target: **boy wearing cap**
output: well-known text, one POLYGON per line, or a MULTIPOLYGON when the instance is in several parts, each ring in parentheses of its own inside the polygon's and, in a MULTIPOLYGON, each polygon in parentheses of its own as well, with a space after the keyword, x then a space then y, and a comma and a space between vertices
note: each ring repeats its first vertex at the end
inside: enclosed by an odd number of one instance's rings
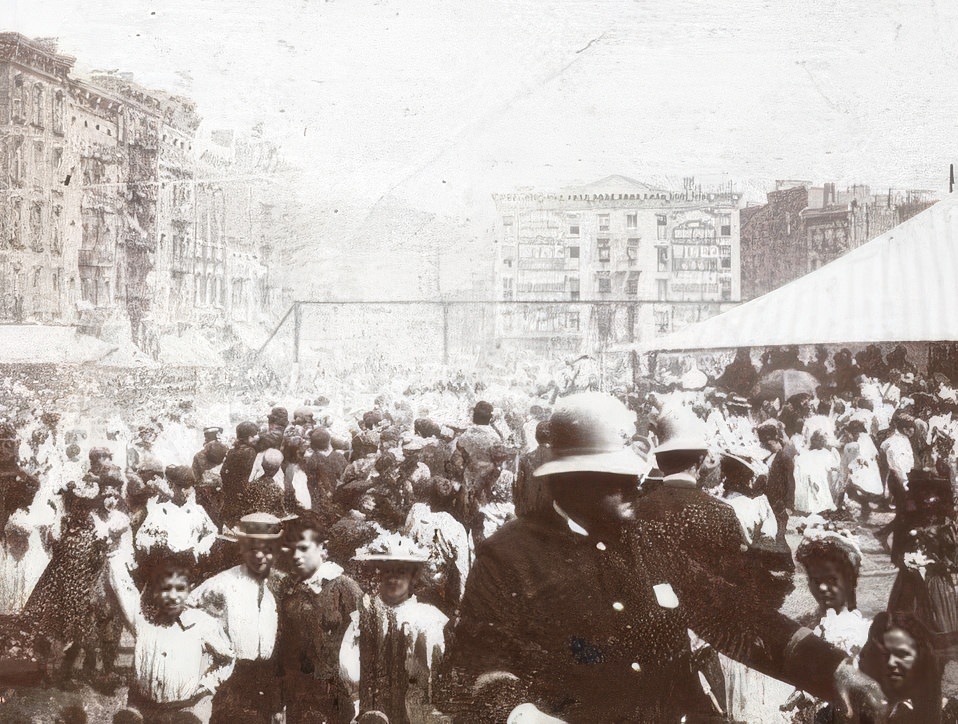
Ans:
POLYGON ((190 593, 189 604, 202 609, 220 621, 231 641, 236 655, 236 664, 232 675, 220 688, 214 697, 211 723, 268 722, 280 709, 280 697, 275 675, 274 655, 278 626, 277 602, 274 593, 279 576, 272 573, 279 540, 282 535, 282 523, 277 517, 264 513, 255 513, 242 517, 231 537, 240 543, 243 562, 208 579, 190 593))

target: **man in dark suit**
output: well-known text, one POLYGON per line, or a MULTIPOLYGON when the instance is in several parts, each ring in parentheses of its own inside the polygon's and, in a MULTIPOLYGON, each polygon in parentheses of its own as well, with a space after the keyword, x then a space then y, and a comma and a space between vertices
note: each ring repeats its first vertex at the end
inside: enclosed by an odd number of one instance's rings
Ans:
POLYGON ((564 400, 549 421, 554 458, 535 472, 547 478, 554 497, 552 514, 520 518, 507 524, 479 547, 461 606, 461 616, 450 637, 446 707, 458 722, 503 722, 515 711, 570 722, 611 722, 723 721, 719 708, 702 687, 693 667, 688 631, 693 630, 722 651, 762 671, 831 701, 858 699, 883 714, 885 706, 878 685, 845 661, 845 655, 779 613, 744 604, 736 586, 708 569, 700 558, 681 559, 662 549, 636 514, 635 501, 639 479, 651 466, 626 445, 634 429, 634 416, 612 397, 587 392, 564 400))

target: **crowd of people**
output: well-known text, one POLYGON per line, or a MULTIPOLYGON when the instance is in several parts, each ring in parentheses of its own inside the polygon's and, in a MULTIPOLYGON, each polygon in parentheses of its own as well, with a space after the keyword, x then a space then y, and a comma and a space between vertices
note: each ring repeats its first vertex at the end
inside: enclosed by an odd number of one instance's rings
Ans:
MULTIPOLYGON (((870 347, 854 356, 846 349, 803 362, 795 349, 770 350, 756 366, 745 349, 715 377, 694 368, 670 383, 652 377, 608 394, 540 380, 522 390, 502 390, 467 376, 379 395, 355 414, 321 396, 226 426, 143 425, 128 435, 114 422, 97 443, 61 426, 57 415, 0 423, 0 652, 0 682, 128 694, 114 721, 286 722, 723 721, 943 721, 955 715, 941 677, 958 641, 954 483, 958 478, 958 395, 947 378, 920 375, 901 347, 886 356, 870 347), (855 603, 864 534, 876 537, 898 569, 884 612, 867 618, 855 603), (793 587, 797 562, 819 608, 796 621, 779 612, 793 587), (793 551, 786 532, 802 536, 793 551)), ((584 374, 583 387, 599 387, 598 376, 584 374)))

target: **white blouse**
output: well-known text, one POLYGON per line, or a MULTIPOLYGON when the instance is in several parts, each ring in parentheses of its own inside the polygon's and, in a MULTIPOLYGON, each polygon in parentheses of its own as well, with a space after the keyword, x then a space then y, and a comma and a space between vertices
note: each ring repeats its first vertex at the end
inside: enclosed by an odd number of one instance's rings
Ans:
POLYGON ((204 582, 193 591, 189 600, 190 605, 203 609, 220 621, 232 643, 238 659, 251 660, 268 659, 272 656, 277 637, 278 621, 276 600, 266 580, 261 580, 252 576, 242 564, 217 574, 204 582))

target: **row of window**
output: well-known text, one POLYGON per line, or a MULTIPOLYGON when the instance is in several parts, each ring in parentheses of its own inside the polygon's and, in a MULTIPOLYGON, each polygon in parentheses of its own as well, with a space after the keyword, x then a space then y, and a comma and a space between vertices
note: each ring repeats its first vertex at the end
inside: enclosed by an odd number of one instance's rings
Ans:
MULTIPOLYGON (((656 214, 657 240, 667 240, 668 221, 666 214, 656 214)), ((598 232, 611 232, 610 214, 597 214, 598 232)), ((626 213, 625 218, 627 230, 638 230, 638 213, 626 213)), ((580 236, 581 228, 579 221, 571 222, 568 227, 568 235, 574 237, 580 236)), ((731 223, 722 223, 719 228, 719 237, 731 237, 731 223)), ((503 216, 503 223, 504 227, 512 227, 515 222, 514 216, 503 216)), ((723 221, 729 221, 728 217, 722 217, 723 221)), ((709 230, 710 235, 715 233, 709 230)))
MULTIPOLYGON (((657 226, 657 238, 665 240, 668 221, 666 214, 656 214, 657 226)), ((598 232, 609 232, 611 228, 610 223, 610 214, 597 214, 598 232)), ((638 229, 638 213, 627 213, 625 216, 625 225, 626 229, 633 230, 638 229)), ((568 229, 568 236, 579 236, 581 227, 578 221, 570 222, 568 229)), ((503 216, 503 227, 512 227, 516 219, 512 216, 503 216)))
MULTIPOLYGON (((36 83, 31 87, 25 82, 22 75, 17 75, 12 90, 10 107, 12 119, 2 118, 0 122, 7 123, 11 120, 15 123, 29 123, 41 129, 45 127, 47 115, 47 93, 42 83, 36 83)), ((53 132, 63 134, 63 124, 65 101, 64 93, 58 89, 53 95, 50 113, 53 132)), ((6 107, 0 106, 4 111, 6 107)))

